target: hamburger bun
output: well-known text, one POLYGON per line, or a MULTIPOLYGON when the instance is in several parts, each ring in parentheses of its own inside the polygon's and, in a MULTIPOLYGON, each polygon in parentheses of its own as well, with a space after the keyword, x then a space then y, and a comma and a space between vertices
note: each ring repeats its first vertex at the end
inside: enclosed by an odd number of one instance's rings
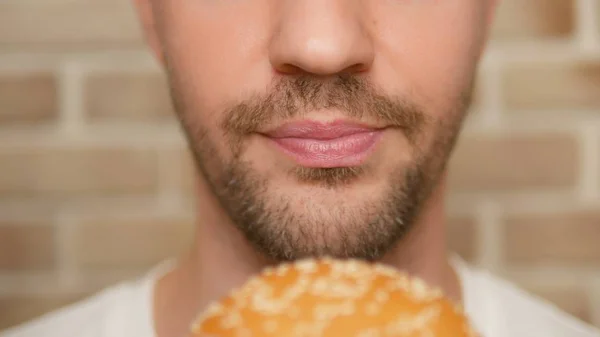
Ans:
POLYGON ((269 336, 287 337, 298 336, 351 337, 471 337, 476 336, 460 307, 444 296, 441 291, 429 287, 421 280, 382 265, 353 260, 322 259, 305 259, 268 268, 219 301, 212 304, 199 316, 192 326, 192 337, 233 337, 269 336))

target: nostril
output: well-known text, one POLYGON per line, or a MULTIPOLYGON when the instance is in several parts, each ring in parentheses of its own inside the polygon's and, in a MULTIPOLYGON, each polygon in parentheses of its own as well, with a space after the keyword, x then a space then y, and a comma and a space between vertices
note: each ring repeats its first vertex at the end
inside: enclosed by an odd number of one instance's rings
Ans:
MULTIPOLYGON (((273 70, 276 74, 283 75, 298 75, 303 74, 310 73, 314 76, 328 76, 321 74, 317 73, 309 72, 302 68, 293 64, 289 63, 285 63, 278 65, 274 66, 273 70)), ((367 72, 369 69, 369 65, 364 63, 358 63, 347 67, 335 73, 338 74, 355 74, 367 72)))
POLYGON ((350 66, 343 71, 343 72, 348 73, 360 73, 368 71, 369 67, 367 64, 363 63, 358 63, 360 64, 355 64, 350 66))
POLYGON ((276 65, 274 70, 278 73, 280 74, 291 75, 296 75, 304 72, 301 68, 295 65, 288 63, 282 63, 284 64, 276 65))

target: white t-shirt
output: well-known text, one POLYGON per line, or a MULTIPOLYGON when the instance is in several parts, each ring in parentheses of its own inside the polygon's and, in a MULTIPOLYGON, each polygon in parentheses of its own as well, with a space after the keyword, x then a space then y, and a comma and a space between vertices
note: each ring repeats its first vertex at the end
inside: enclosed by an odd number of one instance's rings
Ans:
MULTIPOLYGON (((469 266, 459 259, 454 259, 453 263, 459 275, 462 284, 465 310, 476 330, 484 337, 600 337, 600 331, 577 320, 563 313, 549 303, 528 294, 506 282, 495 278, 489 273, 469 266)), ((110 288, 88 299, 42 317, 29 323, 11 329, 0 334, 1 337, 63 337, 67 336, 88 337, 156 337, 153 327, 153 289, 155 281, 168 270, 168 264, 155 269, 140 279, 110 288)))

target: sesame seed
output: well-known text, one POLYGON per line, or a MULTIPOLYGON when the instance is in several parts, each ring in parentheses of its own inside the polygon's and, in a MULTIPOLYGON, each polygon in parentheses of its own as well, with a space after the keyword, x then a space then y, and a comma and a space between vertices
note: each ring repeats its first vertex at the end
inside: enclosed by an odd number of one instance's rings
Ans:
POLYGON ((367 315, 372 316, 376 315, 380 312, 380 308, 377 304, 373 303, 370 303, 366 305, 365 310, 367 315))
POLYGON ((228 329, 239 327, 243 322, 242 318, 239 312, 237 311, 232 311, 222 318, 220 322, 222 327, 228 329))
POLYGON ((282 276, 286 275, 289 271, 290 270, 290 266, 286 264, 287 265, 282 265, 277 268, 276 267, 275 274, 278 276, 282 276))
POLYGON ((395 320, 386 327, 386 332, 393 334, 404 334, 418 332, 424 335, 430 334, 433 336, 431 329, 431 320, 438 319, 441 313, 441 307, 437 305, 432 307, 429 307, 414 315, 403 313, 397 316, 395 320))
POLYGON ((317 269, 317 263, 313 260, 308 259, 299 262, 295 265, 298 270, 304 273, 312 273, 316 271, 317 269))
POLYGON ((378 302, 385 302, 389 300, 389 294, 386 292, 382 290, 377 290, 375 294, 375 300, 378 302))

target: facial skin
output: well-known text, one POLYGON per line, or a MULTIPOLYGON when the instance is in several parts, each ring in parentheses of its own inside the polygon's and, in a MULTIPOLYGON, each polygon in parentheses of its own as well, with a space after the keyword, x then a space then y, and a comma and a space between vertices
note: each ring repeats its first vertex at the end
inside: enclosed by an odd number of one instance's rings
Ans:
POLYGON ((469 103, 477 64, 484 42, 490 3, 479 0, 370 1, 226 0, 140 0, 145 11, 150 13, 145 19, 152 45, 166 67, 174 102, 200 173, 230 220, 222 226, 236 226, 258 252, 273 260, 287 260, 307 256, 327 254, 341 257, 380 258, 396 244, 415 223, 424 203, 439 182, 469 103), (379 129, 381 136, 365 160, 357 164, 339 167, 306 167, 284 152, 265 134, 286 123, 306 120, 327 123, 336 121, 355 122, 379 129))

